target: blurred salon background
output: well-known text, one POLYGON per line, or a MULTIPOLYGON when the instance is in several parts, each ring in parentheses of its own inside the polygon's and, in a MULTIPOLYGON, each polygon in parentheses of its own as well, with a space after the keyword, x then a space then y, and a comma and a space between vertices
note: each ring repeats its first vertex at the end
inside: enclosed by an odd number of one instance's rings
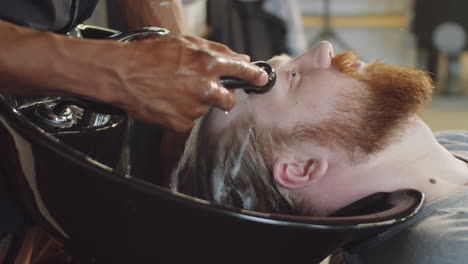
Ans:
MULTIPOLYGON (((394 64, 418 68, 431 72, 436 88, 433 102, 420 114, 433 131, 453 129, 468 129, 468 57, 466 35, 468 28, 468 17, 465 12, 468 8, 468 1, 452 0, 441 1, 435 0, 183 0, 188 33, 224 43, 236 51, 248 54, 255 60, 263 60, 280 53, 296 55, 313 46, 321 40, 328 40, 334 45, 336 53, 346 50, 354 50, 367 62, 377 60, 394 64)), ((86 23, 123 30, 119 21, 119 14, 115 12, 112 1, 100 1, 97 13, 86 23)))

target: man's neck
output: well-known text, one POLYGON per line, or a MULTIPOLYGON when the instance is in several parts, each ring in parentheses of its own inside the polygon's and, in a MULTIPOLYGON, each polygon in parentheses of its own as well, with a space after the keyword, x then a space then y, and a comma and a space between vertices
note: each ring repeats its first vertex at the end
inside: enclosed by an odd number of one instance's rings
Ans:
POLYGON ((333 211, 343 207, 352 202, 376 192, 391 192, 403 189, 416 189, 426 194, 426 203, 433 201, 448 195, 468 184, 468 167, 466 163, 456 158, 438 143, 430 130, 420 118, 414 117, 406 128, 396 138, 394 143, 376 155, 361 163, 352 165, 337 166, 331 169, 321 185, 322 190, 334 193, 336 202, 323 205, 333 211))

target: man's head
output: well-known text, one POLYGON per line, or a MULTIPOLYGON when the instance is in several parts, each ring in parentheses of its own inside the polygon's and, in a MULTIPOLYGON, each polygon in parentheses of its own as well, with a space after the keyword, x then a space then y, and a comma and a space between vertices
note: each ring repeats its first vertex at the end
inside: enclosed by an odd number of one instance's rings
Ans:
POLYGON ((354 53, 348 52, 334 56, 332 46, 327 42, 322 42, 296 59, 284 55, 273 58, 270 62, 277 70, 277 82, 270 92, 260 95, 251 95, 245 100, 237 104, 228 115, 217 109, 213 109, 198 122, 190 137, 183 157, 174 177, 177 190, 194 196, 224 204, 257 211, 300 214, 316 214, 314 202, 304 199, 301 193, 323 177, 333 174, 333 168, 342 164, 354 164, 362 162, 383 150, 397 138, 399 131, 404 128, 408 118, 412 116, 426 103, 430 101, 432 86, 430 79, 424 72, 380 63, 365 64, 357 59, 354 53))

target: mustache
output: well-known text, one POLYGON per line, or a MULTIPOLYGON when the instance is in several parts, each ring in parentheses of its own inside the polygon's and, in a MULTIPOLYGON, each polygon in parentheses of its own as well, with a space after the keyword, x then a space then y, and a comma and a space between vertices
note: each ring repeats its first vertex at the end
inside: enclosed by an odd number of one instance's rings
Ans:
POLYGON ((346 51, 339 54, 332 58, 332 66, 343 73, 352 75, 358 73, 358 70, 352 65, 360 61, 358 56, 356 52, 352 51, 346 51))

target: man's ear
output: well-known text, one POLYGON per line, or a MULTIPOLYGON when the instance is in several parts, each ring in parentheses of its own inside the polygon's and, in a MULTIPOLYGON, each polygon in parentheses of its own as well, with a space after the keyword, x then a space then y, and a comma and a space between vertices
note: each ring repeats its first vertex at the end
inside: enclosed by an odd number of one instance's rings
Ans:
POLYGON ((325 159, 309 159, 304 161, 292 160, 284 160, 280 158, 275 161, 273 167, 273 175, 276 182, 283 187, 289 189, 298 189, 318 180, 325 174, 328 168, 328 161, 325 159))

